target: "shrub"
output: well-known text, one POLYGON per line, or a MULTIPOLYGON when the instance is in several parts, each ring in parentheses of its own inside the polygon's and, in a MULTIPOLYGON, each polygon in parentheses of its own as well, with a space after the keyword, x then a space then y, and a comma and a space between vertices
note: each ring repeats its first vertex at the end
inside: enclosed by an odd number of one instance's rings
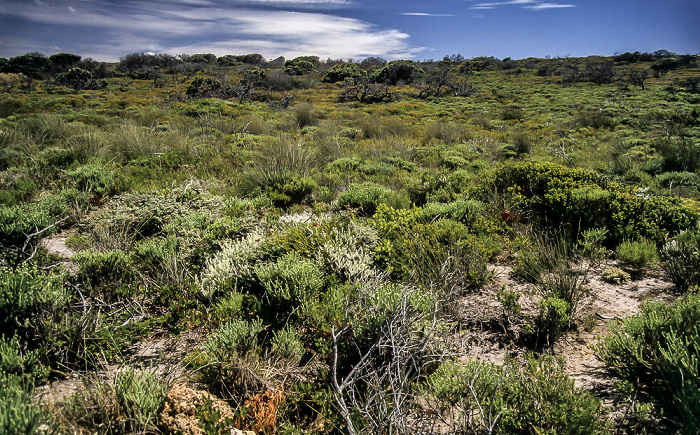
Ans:
POLYGON ((630 274, 619 268, 613 267, 605 269, 602 273, 602 279, 608 283, 620 285, 629 282, 631 278, 630 274))
POLYGON ((15 270, 0 268, 0 331, 8 333, 12 331, 25 332, 26 329, 31 327, 30 320, 35 319, 45 310, 50 313, 57 311, 65 306, 69 300, 61 279, 49 276, 35 269, 23 265, 15 270))
POLYGON ((638 272, 657 263, 659 259, 657 250, 655 244, 646 239, 640 239, 635 241, 629 240, 625 240, 616 248, 616 257, 621 265, 628 269, 638 272))
POLYGON ((323 285, 323 277, 316 263, 310 260, 305 259, 295 252, 291 252, 274 263, 264 264, 255 267, 255 273, 274 308, 284 313, 291 309, 301 306, 307 304, 313 300, 323 285))
POLYGON ((471 361, 465 365, 449 362, 443 364, 426 379, 424 392, 430 397, 428 403, 437 403, 439 413, 445 417, 447 412, 457 410, 456 418, 448 418, 451 432, 458 433, 579 433, 584 434, 607 433, 605 421, 602 415, 600 402, 589 393, 574 387, 574 380, 567 375, 562 363, 551 357, 534 358, 530 355, 522 365, 511 359, 502 366, 486 363, 471 361))
POLYGON ((69 179, 73 182, 74 187, 81 191, 89 192, 99 196, 103 196, 115 193, 115 178, 112 172, 102 165, 94 164, 88 164, 79 167, 67 174, 69 179))
POLYGON ((82 252, 75 255, 74 260, 78 265, 78 273, 75 278, 77 282, 85 286, 95 295, 107 302, 114 302, 122 298, 133 295, 137 287, 136 281, 137 277, 136 272, 132 264, 132 257, 130 253, 118 250, 113 250, 105 252, 82 252))
POLYGON ((700 389, 700 294, 690 294, 673 304, 661 303, 651 303, 645 306, 640 314, 624 319, 621 324, 611 324, 610 334, 602 339, 597 351, 599 358, 617 375, 633 384, 650 399, 663 408, 664 412, 670 417, 669 421, 678 423, 684 433, 694 433, 700 430, 700 402, 698 393, 700 389))
POLYGON ((167 382, 153 369, 138 370, 132 367, 121 368, 116 374, 114 381, 114 391, 121 413, 126 420, 126 431, 145 433, 155 429, 159 412, 164 402, 169 387, 167 382))
POLYGON ((34 389, 32 383, 27 381, 27 379, 14 374, 7 374, 0 371, 0 433, 11 434, 30 434, 37 433, 39 426, 43 423, 42 406, 34 402, 34 389))
POLYGON ((294 119, 298 128, 302 128, 310 126, 316 125, 318 121, 318 117, 312 104, 302 104, 294 107, 293 112, 294 119))
POLYGON ((270 342, 272 353, 279 357, 291 360, 296 363, 300 361, 305 352, 304 346, 297 336, 296 332, 291 327, 286 327, 282 329, 274 331, 273 336, 270 342))
POLYGON ((7 374, 11 374, 23 377, 26 381, 35 383, 44 381, 48 375, 48 369, 39 364, 40 350, 26 351, 22 352, 19 339, 16 335, 10 339, 6 338, 4 335, 0 335, 0 373, 7 374))
POLYGON ((328 70, 325 75, 323 79, 324 82, 332 83, 341 82, 348 78, 359 78, 366 74, 357 64, 351 63, 347 63, 345 64, 335 65, 328 70))
POLYGON ((673 283, 681 290, 686 291, 696 286, 700 286, 700 231, 696 230, 688 230, 680 234, 675 238, 666 243, 661 252, 662 257, 665 262, 665 268, 673 283))
POLYGON ((571 320, 569 313, 571 312, 571 307, 566 301, 555 297, 548 297, 543 299, 539 302, 540 312, 535 320, 535 324, 539 333, 546 335, 548 346, 553 346, 555 342, 569 327, 571 320))
POLYGON ((253 232, 239 240, 226 243, 220 252, 207 260, 199 279, 200 296, 207 301, 212 301, 217 295, 226 290, 237 291, 242 291, 247 289, 252 285, 254 277, 254 265, 263 259, 266 252, 264 241, 266 236, 260 232, 253 232))
POLYGON ((581 255, 589 260, 593 264, 599 264, 605 256, 605 249, 603 243, 608 232, 606 228, 592 228, 583 231, 579 236, 578 244, 578 249, 581 255))
POLYGON ((356 183, 352 183, 349 187, 347 191, 343 192, 338 195, 337 209, 349 208, 358 209, 363 215, 371 216, 376 212, 379 205, 386 202, 389 198, 392 192, 390 189, 372 182, 365 182, 360 184, 356 183))

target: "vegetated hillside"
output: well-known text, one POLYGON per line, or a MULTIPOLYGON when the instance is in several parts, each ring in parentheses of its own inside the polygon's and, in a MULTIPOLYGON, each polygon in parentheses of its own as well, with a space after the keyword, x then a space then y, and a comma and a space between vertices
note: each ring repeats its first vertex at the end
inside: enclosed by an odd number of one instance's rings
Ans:
POLYGON ((661 52, 627 53, 612 58, 510 59, 447 57, 441 62, 384 61, 373 57, 354 64, 307 57, 266 61, 259 55, 128 55, 112 66, 64 53, 47 58, 36 53, 0 60, 0 407, 0 433, 31 433, 48 429, 61 433, 228 433, 232 427, 264 433, 516 433, 697 432, 700 428, 700 203, 700 73, 697 56, 661 52))

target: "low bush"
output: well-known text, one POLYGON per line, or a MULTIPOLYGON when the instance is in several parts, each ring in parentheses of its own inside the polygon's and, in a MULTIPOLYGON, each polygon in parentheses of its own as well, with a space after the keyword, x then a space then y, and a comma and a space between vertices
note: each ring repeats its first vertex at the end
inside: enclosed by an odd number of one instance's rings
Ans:
POLYGON ((386 202, 393 193, 390 189, 372 182, 359 183, 354 183, 349 186, 348 190, 339 194, 337 200, 337 209, 347 208, 358 209, 361 214, 371 216, 376 212, 379 205, 386 202))
POLYGON ((619 268, 612 267, 604 270, 601 275, 602 279, 606 282, 619 285, 629 282, 631 278, 630 274, 619 268))
POLYGON ((429 402, 437 405, 439 414, 446 418, 452 433, 503 433, 573 433, 600 434, 607 433, 606 422, 602 415, 600 402, 589 393, 575 387, 573 379, 569 378, 561 362, 545 356, 538 358, 529 356, 523 365, 509 359, 503 366, 486 363, 471 361, 465 365, 449 362, 443 364, 426 379, 424 390, 429 402))
POLYGON ((65 307, 69 300, 69 296, 65 290, 62 279, 50 276, 30 267, 24 266, 14 270, 0 268, 0 331, 12 335, 12 331, 26 335, 34 325, 33 320, 37 320, 45 313, 51 314, 65 307))
POLYGON ((651 303, 645 306, 640 314, 624 319, 621 324, 611 324, 611 332, 601 340, 597 353, 599 358, 618 376, 631 383, 651 400, 663 408, 669 417, 671 422, 675 422, 684 433, 696 433, 700 427, 700 294, 689 294, 683 299, 672 304, 662 303, 651 303))
POLYGON ((317 294, 323 285, 323 276, 317 264, 311 260, 305 259, 295 252, 291 252, 273 263, 257 265, 254 270, 257 277, 265 292, 264 298, 268 300, 276 314, 283 314, 300 307, 302 315, 304 311, 304 305, 309 303, 316 298, 317 294))
POLYGON ((153 369, 145 369, 139 370, 132 367, 124 367, 117 372, 114 379, 114 392, 122 418, 121 422, 125 427, 125 432, 134 433, 146 433, 155 429, 158 418, 158 413, 162 408, 169 386, 166 380, 153 369))
POLYGON ((240 239, 224 244, 220 252, 207 260, 198 281, 201 298, 210 302, 220 294, 229 291, 242 292, 251 288, 254 283, 255 276, 254 271, 255 264, 263 260, 266 254, 266 236, 261 232, 255 231, 240 239))
POLYGON ((696 230, 688 230, 680 234, 675 238, 666 243, 661 251, 661 255, 665 263, 665 268, 673 283, 680 289, 684 291, 688 291, 694 287, 700 286, 700 231, 696 230))
POLYGON ((0 371, 0 433, 9 434, 32 434, 37 433, 39 428, 44 422, 43 407, 34 401, 34 388, 32 382, 21 376, 14 374, 10 374, 0 371))
POLYGON ((83 286, 93 294, 106 302, 113 302, 134 295, 138 289, 137 275, 132 260, 132 254, 119 250, 114 250, 103 252, 93 252, 89 251, 78 253, 74 258, 78 266, 78 273, 74 280, 83 286))
POLYGON ((67 174, 68 179, 72 181, 74 187, 78 190, 88 192, 100 197, 116 193, 115 175, 107 167, 97 164, 88 164, 79 167, 67 174))
POLYGON ((645 239, 637 240, 625 240, 616 248, 616 257, 618 261, 623 267, 636 272, 640 272, 647 268, 656 264, 659 260, 657 249, 655 244, 645 239))

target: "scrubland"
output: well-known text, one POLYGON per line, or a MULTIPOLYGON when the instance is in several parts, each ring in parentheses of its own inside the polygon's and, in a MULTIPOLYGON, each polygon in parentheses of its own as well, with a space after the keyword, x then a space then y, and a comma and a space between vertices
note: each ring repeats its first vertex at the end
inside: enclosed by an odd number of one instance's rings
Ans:
POLYGON ((379 58, 351 64, 309 57, 267 63, 261 56, 129 55, 114 65, 69 56, 45 58, 34 53, 0 62, 0 278, 0 433, 229 433, 234 428, 266 433, 697 433, 700 429, 700 74, 697 55, 627 53, 609 58, 506 59, 449 57, 442 61, 385 63, 379 58), (177 400, 187 390, 189 411, 177 400))

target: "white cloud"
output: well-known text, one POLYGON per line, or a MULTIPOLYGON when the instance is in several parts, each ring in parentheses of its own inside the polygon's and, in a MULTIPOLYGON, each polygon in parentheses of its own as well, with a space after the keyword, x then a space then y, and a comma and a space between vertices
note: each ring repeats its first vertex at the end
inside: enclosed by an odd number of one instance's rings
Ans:
POLYGON ((409 12, 405 12, 407 13, 402 13, 399 15, 406 16, 415 16, 436 17, 455 17, 455 15, 451 14, 441 14, 425 13, 415 12, 413 13, 409 12))
POLYGON ((576 5, 570 4, 565 4, 545 3, 542 3, 538 4, 529 6, 525 6, 525 8, 536 10, 552 9, 563 8, 571 8, 576 7, 576 5))
POLYGON ((8 1, 0 3, 0 14, 17 16, 40 25, 61 25, 74 27, 66 50, 103 60, 115 60, 127 53, 144 51, 180 53, 211 52, 218 55, 257 52, 269 58, 280 56, 291 57, 302 54, 336 58, 379 56, 391 59, 413 57, 421 50, 410 45, 408 34, 392 28, 379 28, 365 21, 318 12, 281 10, 277 8, 255 9, 250 3, 259 3, 299 5, 303 4, 332 5, 349 4, 348 0, 247 0, 243 1, 223 0, 160 0, 148 2, 126 0, 118 3, 95 0, 84 1, 68 13, 68 1, 60 0, 51 4, 22 3, 22 7, 11 7, 8 1), (249 4, 242 8, 241 3, 249 4))
POLYGON ((507 0, 509 1, 491 2, 486 2, 478 3, 470 8, 474 10, 488 10, 495 9, 500 6, 519 5, 524 9, 540 10, 562 8, 572 8, 577 6, 573 4, 562 4, 558 3, 544 2, 537 0, 507 0))

